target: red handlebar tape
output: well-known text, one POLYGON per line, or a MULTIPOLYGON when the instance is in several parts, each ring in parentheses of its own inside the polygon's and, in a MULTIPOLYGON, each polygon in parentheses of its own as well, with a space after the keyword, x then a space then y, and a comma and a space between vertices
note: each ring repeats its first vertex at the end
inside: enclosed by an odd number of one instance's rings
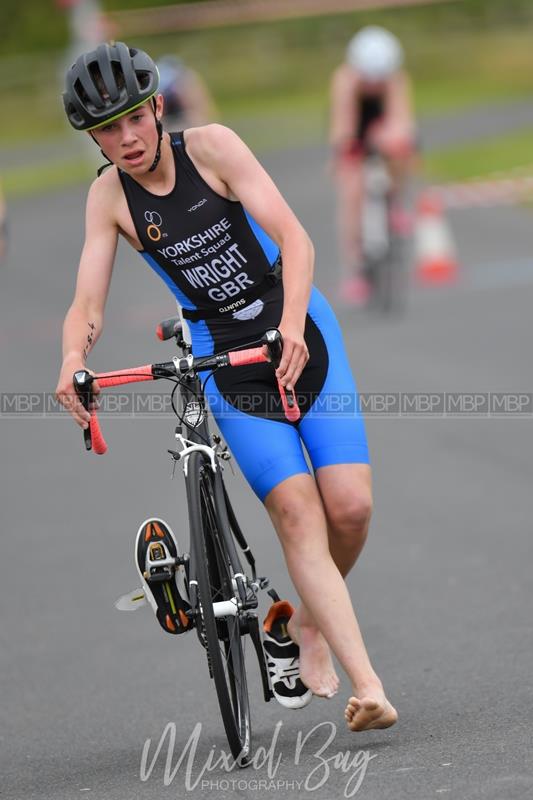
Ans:
POLYGON ((108 448, 101 431, 96 411, 96 409, 91 410, 90 430, 91 434, 92 448, 96 454, 105 454, 108 448))
MULTIPOLYGON (((126 370, 123 370, 96 375, 96 379, 102 388, 123 385, 129 383, 146 381, 154 379, 151 364, 126 370)), ((96 409, 93 409, 91 413, 90 427, 92 444, 92 448, 96 454, 105 454, 108 448, 102 433, 97 415, 96 409)))
POLYGON ((152 365, 144 365, 146 366, 136 367, 131 369, 105 373, 96 376, 96 379, 101 387, 108 387, 122 385, 129 383, 153 380, 152 365))
MULTIPOLYGON (((101 388, 123 385, 130 383, 154 380, 151 364, 150 365, 96 375, 96 379, 101 388)), ((262 347, 231 352, 227 355, 231 366, 238 366, 259 363, 266 363, 270 360, 265 354, 262 347)), ((98 454, 104 454, 107 450, 107 445, 102 434, 95 408, 91 413, 90 427, 93 451, 98 454)), ((286 418, 292 422, 298 421, 301 415, 293 389, 288 396, 293 399, 290 405, 285 389, 278 380, 278 386, 286 418)))
POLYGON ((281 384, 278 379, 278 387, 282 402, 286 418, 291 422, 297 422, 300 418, 301 414, 295 395, 294 390, 290 389, 289 395, 292 399, 292 405, 289 405, 286 389, 281 384))
POLYGON ((230 366, 239 366, 257 363, 265 363, 270 361, 265 354, 262 347, 254 348, 231 352, 228 354, 230 366))

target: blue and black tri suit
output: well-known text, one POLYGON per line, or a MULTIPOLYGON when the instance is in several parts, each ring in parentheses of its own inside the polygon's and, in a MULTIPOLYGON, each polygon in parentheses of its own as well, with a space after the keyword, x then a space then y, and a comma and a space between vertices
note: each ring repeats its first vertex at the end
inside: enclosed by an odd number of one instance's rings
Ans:
MULTIPOLYGON (((176 172, 175 186, 167 196, 152 195, 125 172, 118 171, 146 262, 160 275, 178 301, 189 324, 194 356, 202 356, 251 342, 281 321, 284 289, 279 277, 280 250, 240 203, 220 196, 202 179, 186 151, 183 133, 171 134, 176 172)), ((302 416, 296 425, 285 420, 280 412, 279 394, 274 372, 269 363, 218 370, 207 383, 206 394, 212 413, 242 471, 261 501, 278 483, 295 474, 309 472, 302 446, 303 441, 314 470, 324 466, 345 463, 368 463, 368 451, 363 420, 359 412, 357 394, 338 323, 325 297, 313 286, 306 319, 305 338, 310 357, 295 388, 302 416)))

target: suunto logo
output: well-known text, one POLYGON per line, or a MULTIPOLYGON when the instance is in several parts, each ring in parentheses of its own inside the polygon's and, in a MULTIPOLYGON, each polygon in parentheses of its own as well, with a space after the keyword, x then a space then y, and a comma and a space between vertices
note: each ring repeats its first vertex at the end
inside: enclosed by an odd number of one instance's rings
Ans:
POLYGON ((207 198, 204 198, 188 209, 188 212, 192 212, 196 210, 202 206, 207 202, 207 198))

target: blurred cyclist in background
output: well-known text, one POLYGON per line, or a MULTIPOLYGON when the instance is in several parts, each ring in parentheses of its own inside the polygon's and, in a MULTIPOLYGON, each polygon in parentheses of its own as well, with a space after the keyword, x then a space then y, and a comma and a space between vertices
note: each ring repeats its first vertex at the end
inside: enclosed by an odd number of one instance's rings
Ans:
POLYGON ((161 57, 157 63, 160 76, 160 91, 164 99, 164 111, 163 124, 166 130, 177 131, 187 128, 206 124, 215 121, 217 114, 216 109, 206 84, 196 72, 185 65, 181 59, 171 55, 166 55, 161 57))
POLYGON ((341 301, 363 306, 369 299, 370 287, 362 271, 361 246, 361 219, 363 195, 363 158, 369 149, 379 152, 387 159, 393 184, 392 188, 391 225, 406 228, 406 218, 399 201, 400 191, 411 168, 415 137, 415 124, 412 107, 410 80, 402 67, 404 59, 403 49, 397 38, 385 29, 375 26, 369 26, 360 30, 349 42, 345 62, 335 70, 331 84, 331 96, 330 144, 333 152, 334 174, 337 192, 337 229, 342 273, 339 294, 341 301))

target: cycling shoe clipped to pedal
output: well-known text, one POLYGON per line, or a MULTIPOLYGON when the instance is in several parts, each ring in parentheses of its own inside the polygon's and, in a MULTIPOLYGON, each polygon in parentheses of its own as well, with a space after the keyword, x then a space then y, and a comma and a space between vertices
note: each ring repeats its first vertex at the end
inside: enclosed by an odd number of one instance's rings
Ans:
MULTIPOLYGON (((137 569, 142 582, 142 592, 146 601, 150 604, 162 628, 167 632, 173 634, 183 633, 192 627, 192 621, 188 614, 190 607, 187 586, 187 576, 183 561, 180 557, 177 541, 170 527, 162 519, 150 518, 141 525, 137 534, 135 545, 135 557, 137 569)), ((142 601, 133 594, 122 597, 124 607, 128 605, 128 600, 134 604, 142 601)))

